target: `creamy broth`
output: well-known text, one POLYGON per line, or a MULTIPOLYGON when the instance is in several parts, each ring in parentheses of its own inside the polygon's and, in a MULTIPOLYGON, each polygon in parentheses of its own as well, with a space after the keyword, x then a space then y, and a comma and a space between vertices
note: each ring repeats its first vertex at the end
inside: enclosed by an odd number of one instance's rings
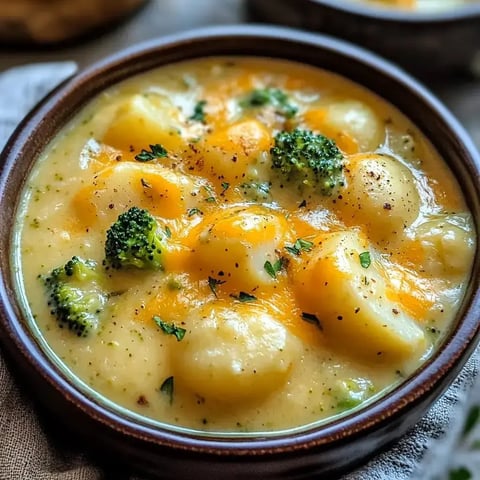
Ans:
POLYGON ((440 11, 478 2, 478 0, 353 0, 374 4, 383 7, 406 9, 411 9, 428 12, 440 11))
POLYGON ((431 145, 405 117, 374 94, 336 75, 306 66, 271 59, 211 58, 171 65, 140 75, 108 89, 84 107, 47 148, 29 177, 19 215, 17 257, 29 310, 49 346, 71 371, 94 390, 127 409, 162 422, 203 431, 270 432, 327 420, 378 397, 413 373, 431 354, 452 325, 468 280, 475 246, 473 224, 456 181, 431 145), (45 280, 53 269, 63 266, 73 255, 96 262, 96 289, 106 295, 92 328, 81 337, 52 315, 45 280), (161 269, 114 268, 104 257, 107 233, 118 217, 133 207, 145 208, 155 219, 162 244, 161 269), (280 147, 281 133, 295 131, 329 142, 340 164, 338 183, 320 187, 309 178, 299 181, 272 166, 280 147))

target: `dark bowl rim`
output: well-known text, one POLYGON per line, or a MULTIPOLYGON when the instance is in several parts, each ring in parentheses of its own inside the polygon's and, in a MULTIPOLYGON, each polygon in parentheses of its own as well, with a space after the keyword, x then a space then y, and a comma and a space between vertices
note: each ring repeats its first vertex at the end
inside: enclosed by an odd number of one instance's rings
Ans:
MULTIPOLYGON (((335 444, 347 437, 358 436, 398 416, 409 407, 419 402, 424 395, 443 383, 448 372, 464 363, 473 350, 480 333, 480 320, 477 314, 480 310, 479 278, 470 280, 476 283, 475 290, 471 289, 462 319, 436 354, 421 366, 419 371, 389 393, 358 411, 327 424, 296 433, 265 437, 231 438, 220 435, 213 438, 197 434, 182 434, 137 423, 91 400, 57 371, 45 353, 38 346, 17 314, 18 300, 10 301, 11 292, 6 284, 4 277, 0 276, 0 321, 6 331, 0 340, 5 341, 5 334, 12 343, 9 348, 19 351, 40 377, 56 390, 74 407, 81 410, 94 420, 133 439, 146 441, 159 446, 217 455, 276 454, 335 444)), ((341 40, 282 27, 250 25, 231 25, 204 28, 151 40, 123 50, 93 64, 65 81, 49 94, 27 115, 7 143, 0 157, 0 201, 6 188, 6 178, 25 145, 42 132, 42 121, 49 118, 55 122, 55 106, 65 106, 68 99, 90 82, 97 81, 115 72, 124 78, 140 73, 128 73, 128 66, 137 59, 168 52, 168 48, 181 47, 193 50, 204 42, 215 38, 219 44, 227 38, 239 42, 250 39, 306 45, 327 51, 333 56, 350 58, 410 89, 444 121, 468 156, 463 162, 480 175, 480 155, 465 130, 443 104, 415 79, 394 65, 372 53, 341 40)), ((222 54, 187 55, 184 59, 196 58, 222 54)), ((94 94, 85 95, 83 104, 92 99, 94 94)), ((157 65, 173 63, 168 60, 157 65)), ((479 263, 477 250, 475 264, 479 263)), ((152 68, 144 66, 142 72, 152 68)), ((281 54, 271 57, 282 58, 281 54)))
POLYGON ((455 22, 477 18, 480 19, 480 3, 466 4, 459 7, 455 7, 444 10, 429 12, 431 11, 411 11, 403 9, 384 7, 368 4, 353 0, 306 0, 307 2, 321 6, 328 7, 339 12, 353 14, 366 19, 373 19, 387 23, 403 23, 415 25, 416 24, 439 24, 455 22))

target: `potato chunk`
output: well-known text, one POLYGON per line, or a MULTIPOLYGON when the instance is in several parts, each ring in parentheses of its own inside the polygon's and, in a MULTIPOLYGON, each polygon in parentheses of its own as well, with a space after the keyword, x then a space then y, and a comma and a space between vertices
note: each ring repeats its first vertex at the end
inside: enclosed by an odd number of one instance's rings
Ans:
POLYGON ((258 206, 236 207, 226 209, 206 219, 200 230, 192 232, 194 263, 205 277, 209 275, 217 277, 221 271, 222 278, 227 281, 225 286, 229 288, 235 288, 243 290, 251 290, 261 285, 271 284, 275 281, 265 270, 264 265, 267 260, 273 264, 278 258, 277 251, 282 249, 285 243, 292 240, 292 235, 288 224, 284 217, 278 214, 273 210, 258 206))
POLYGON ((186 322, 187 331, 183 340, 173 345, 171 351, 175 379, 179 384, 208 399, 237 402, 241 399, 258 399, 281 387, 288 377, 294 362, 299 358, 300 352, 299 342, 295 337, 289 334, 285 327, 260 308, 251 304, 238 304, 233 308, 226 305, 209 304, 191 315, 186 322))
POLYGON ((473 227, 471 219, 468 215, 440 215, 422 224, 416 229, 415 236, 416 240, 420 242, 423 255, 421 263, 422 270, 426 273, 433 276, 450 276, 461 275, 468 271, 472 263, 475 247, 475 242, 473 238, 473 227))
POLYGON ((384 142, 384 130, 380 120, 376 114, 369 106, 362 102, 355 100, 346 100, 334 103, 327 107, 324 123, 333 129, 342 132, 349 137, 355 140, 361 152, 376 150, 384 142))
POLYGON ((371 264, 366 268, 360 264, 360 254, 368 251, 368 245, 354 232, 337 232, 322 235, 316 238, 312 254, 295 267, 295 277, 297 293, 302 309, 317 316, 320 321, 326 336, 335 348, 371 360, 376 358, 395 359, 407 359, 424 351, 425 343, 424 333, 400 306, 387 298, 385 280, 373 256, 371 264))
POLYGON ((342 202, 337 203, 344 222, 348 225, 365 226, 369 236, 377 241, 386 241, 400 234, 417 219, 420 209, 420 198, 413 175, 408 168, 392 157, 384 155, 366 154, 353 158, 346 170, 348 185, 342 193, 342 202))
POLYGON ((271 135, 267 128, 256 120, 245 120, 218 130, 206 137, 204 141, 198 145, 204 164, 205 173, 211 177, 234 183, 242 183, 248 177, 249 171, 257 162, 262 153, 269 151, 272 143, 271 135))
POLYGON ((122 150, 138 152, 152 144, 160 144, 169 150, 177 151, 184 147, 180 132, 180 112, 165 96, 151 94, 148 98, 141 95, 134 95, 119 106, 114 120, 106 132, 103 141, 109 145, 122 150))
POLYGON ((81 222, 87 225, 91 225, 98 221, 105 223, 110 223, 116 219, 118 215, 133 206, 147 209, 154 215, 166 218, 174 218, 186 212, 187 209, 195 205, 196 201, 192 193, 197 193, 206 182, 194 177, 183 175, 161 165, 149 165, 132 162, 121 162, 103 170, 94 177, 92 184, 88 185, 79 191, 73 199, 73 206, 81 222))

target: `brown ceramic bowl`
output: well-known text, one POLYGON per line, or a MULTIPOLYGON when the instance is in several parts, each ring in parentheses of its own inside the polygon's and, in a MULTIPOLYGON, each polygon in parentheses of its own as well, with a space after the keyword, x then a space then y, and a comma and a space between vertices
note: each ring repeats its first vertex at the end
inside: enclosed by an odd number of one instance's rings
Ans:
POLYGON ((247 435, 227 435, 190 433, 131 414, 85 389, 43 348, 41 339, 27 319, 17 295, 11 258, 12 238, 20 195, 29 171, 39 155, 69 119, 96 94, 127 77, 176 61, 212 55, 242 55, 265 56, 294 60, 336 72, 380 94, 410 118, 434 144, 460 183, 478 230, 480 219, 480 158, 464 130, 444 107, 424 88, 406 74, 372 54, 340 41, 286 29, 267 27, 238 26, 207 29, 157 40, 129 49, 92 66, 64 83, 46 98, 26 119, 14 133, 1 157, 0 206, 2 214, 0 230, 0 294, 1 300, 0 337, 3 348, 9 354, 15 368, 29 386, 37 393, 36 398, 90 445, 113 455, 116 462, 126 462, 138 470, 164 479, 199 478, 223 479, 282 478, 307 478, 322 474, 329 479, 358 465, 376 452, 400 438, 427 410, 455 378, 475 347, 480 330, 479 257, 475 257, 472 277, 453 328, 439 349, 417 372, 388 394, 358 411, 321 426, 308 426, 291 433, 265 436, 247 435))
POLYGON ((254 19, 307 29, 340 37, 371 49, 384 56, 401 64, 411 71, 426 76, 438 73, 451 74, 458 70, 468 69, 476 55, 480 55, 480 2, 439 11, 420 12, 381 7, 351 0, 249 0, 248 3, 254 19))

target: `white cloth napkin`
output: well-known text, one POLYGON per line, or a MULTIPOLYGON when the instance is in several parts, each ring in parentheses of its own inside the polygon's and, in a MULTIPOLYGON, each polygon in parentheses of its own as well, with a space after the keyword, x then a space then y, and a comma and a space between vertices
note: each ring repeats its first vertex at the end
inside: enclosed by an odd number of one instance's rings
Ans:
MULTIPOLYGON (((462 438, 465 420, 470 407, 475 404, 480 404, 480 382, 477 378, 480 366, 480 349, 469 361, 460 375, 449 389, 414 428, 391 449, 380 454, 360 469, 345 476, 343 480, 441 480, 451 478, 455 480, 480 480, 480 423, 466 438, 462 438)), ((4 144, 16 125, 32 106, 46 93, 76 70, 76 65, 70 61, 61 63, 37 64, 14 68, 0 74, 0 148, 4 144)), ((65 457, 63 452, 58 452, 59 462, 65 457)))

